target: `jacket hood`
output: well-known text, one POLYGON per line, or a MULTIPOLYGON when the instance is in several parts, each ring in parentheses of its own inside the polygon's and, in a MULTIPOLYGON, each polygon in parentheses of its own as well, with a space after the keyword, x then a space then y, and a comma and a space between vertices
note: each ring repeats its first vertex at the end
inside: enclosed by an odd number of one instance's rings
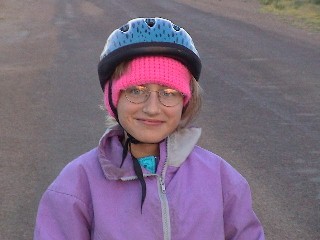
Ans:
MULTIPOLYGON (((122 168, 120 168, 123 147, 121 141, 124 136, 124 130, 118 125, 117 125, 110 128, 108 128, 102 137, 99 142, 98 151, 99 151, 98 158, 102 168, 105 177, 111 180, 130 180, 136 178, 131 161, 131 156, 129 153, 124 161, 122 168)), ((185 128, 177 130, 160 143, 160 159, 157 173, 162 171, 165 166, 170 166, 179 167, 184 162, 195 146, 199 139, 201 134, 201 128, 190 127, 192 128, 185 128)), ((144 176, 149 176, 154 175, 143 169, 144 176)))

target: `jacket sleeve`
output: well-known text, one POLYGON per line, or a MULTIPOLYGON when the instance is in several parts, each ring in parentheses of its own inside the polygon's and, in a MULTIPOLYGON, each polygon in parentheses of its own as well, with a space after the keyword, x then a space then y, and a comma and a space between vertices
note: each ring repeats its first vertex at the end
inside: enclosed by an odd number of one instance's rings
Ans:
POLYGON ((86 204, 74 196, 53 190, 48 189, 44 194, 40 202, 36 222, 34 236, 34 240, 71 240, 75 239, 80 240, 90 240, 90 216, 86 204))
POLYGON ((224 203, 224 211, 225 233, 225 240, 265 240, 263 229, 260 222, 257 217, 253 210, 252 206, 252 202, 251 193, 248 183, 246 181, 242 181, 235 186, 230 192, 226 193, 224 203))

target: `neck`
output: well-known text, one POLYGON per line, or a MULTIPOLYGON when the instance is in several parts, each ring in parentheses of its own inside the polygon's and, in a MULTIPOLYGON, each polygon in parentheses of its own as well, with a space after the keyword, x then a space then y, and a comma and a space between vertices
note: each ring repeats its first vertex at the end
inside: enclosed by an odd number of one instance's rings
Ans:
POLYGON ((138 143, 140 144, 131 144, 131 148, 130 150, 134 157, 135 156, 137 158, 145 157, 146 156, 159 156, 159 145, 158 143, 154 144, 142 143, 138 143))

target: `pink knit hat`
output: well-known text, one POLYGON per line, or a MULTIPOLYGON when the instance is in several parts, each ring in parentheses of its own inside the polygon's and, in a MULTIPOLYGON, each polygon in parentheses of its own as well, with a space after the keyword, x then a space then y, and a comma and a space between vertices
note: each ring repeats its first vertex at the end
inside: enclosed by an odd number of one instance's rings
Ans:
MULTIPOLYGON (((191 97, 190 82, 191 78, 191 74, 187 68, 180 62, 172 58, 160 56, 145 56, 136 58, 130 62, 127 70, 120 78, 113 81, 112 84, 112 98, 113 104, 116 108, 118 104, 120 93, 120 91, 125 89, 131 86, 147 84, 153 83, 154 84, 164 85, 179 91, 185 95, 184 102, 185 106, 191 97)), ((108 111, 111 116, 116 117, 110 106, 109 101, 108 91, 109 83, 105 85, 104 98, 105 105, 108 111)))

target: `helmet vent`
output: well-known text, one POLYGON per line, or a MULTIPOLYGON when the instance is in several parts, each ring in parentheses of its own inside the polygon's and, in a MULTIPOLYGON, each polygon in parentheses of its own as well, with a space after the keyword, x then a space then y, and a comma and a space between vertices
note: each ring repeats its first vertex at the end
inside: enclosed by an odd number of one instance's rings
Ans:
POLYGON ((147 18, 149 19, 145 19, 145 21, 149 27, 153 27, 155 24, 155 19, 153 19, 147 18))
POLYGON ((173 23, 173 28, 177 31, 181 30, 180 29, 180 27, 174 24, 173 23))
POLYGON ((127 32, 129 30, 129 26, 130 25, 126 24, 124 25, 119 29, 123 32, 127 32))

